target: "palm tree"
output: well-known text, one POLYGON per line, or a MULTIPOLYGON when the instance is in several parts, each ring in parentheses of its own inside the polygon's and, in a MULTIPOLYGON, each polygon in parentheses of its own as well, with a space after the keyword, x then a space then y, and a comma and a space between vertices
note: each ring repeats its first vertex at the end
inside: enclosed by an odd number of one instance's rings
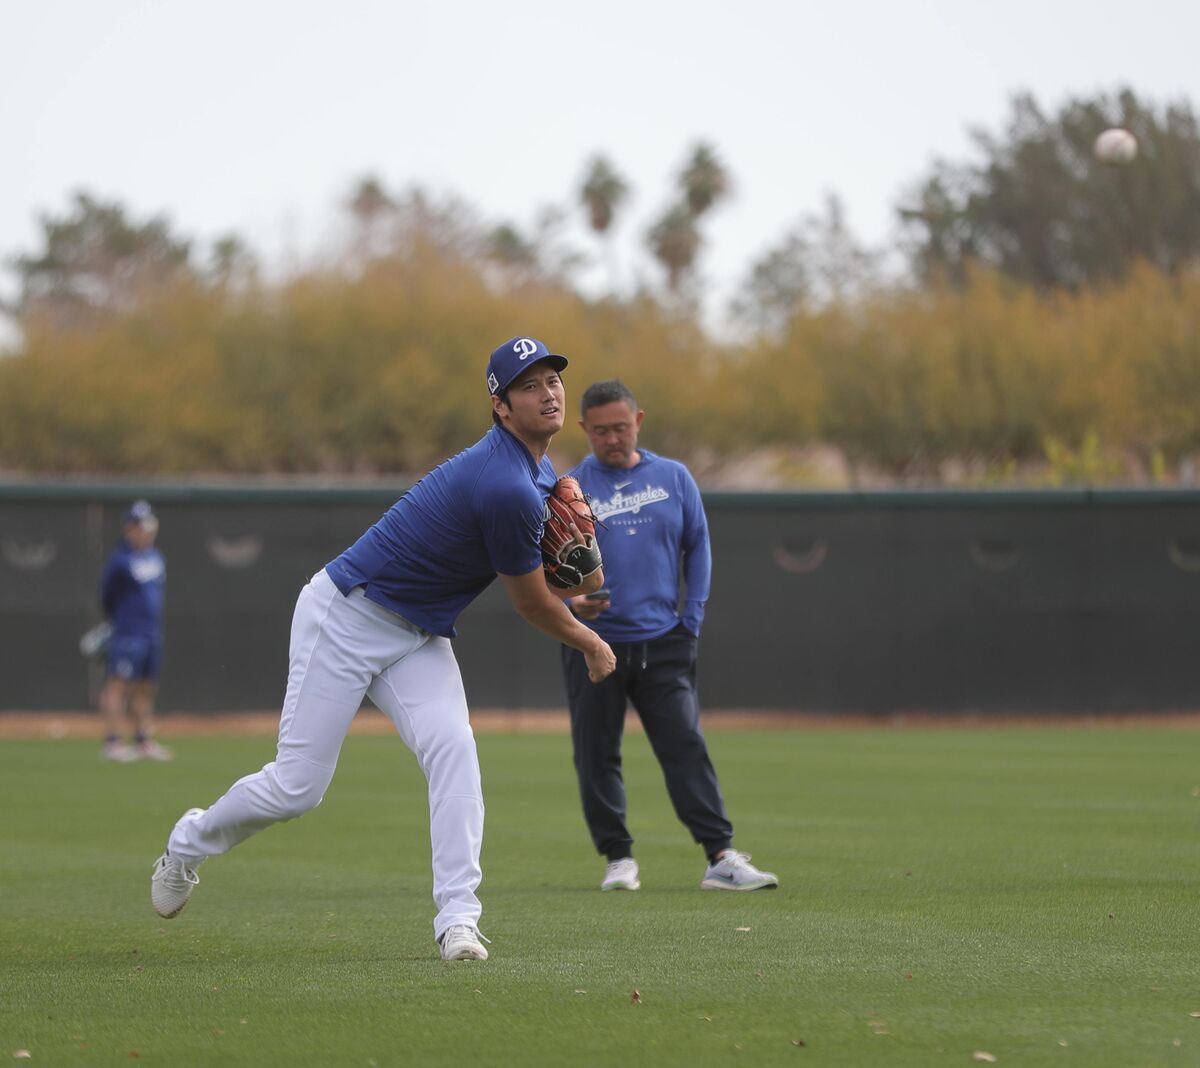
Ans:
POLYGON ((587 211, 590 225, 599 237, 607 234, 614 220, 616 212, 627 197, 630 191, 627 183, 603 156, 597 154, 590 162, 580 193, 580 200, 587 211))
POLYGON ((610 288, 615 292, 618 286, 617 269, 611 231, 617 211, 630 194, 630 186, 602 155, 597 154, 590 162, 579 192, 580 201, 587 213, 589 224, 599 239, 605 242, 610 278, 610 288))
POLYGON ((669 287, 672 292, 678 293, 684 280, 692 270, 702 242, 694 214, 686 204, 679 204, 670 208, 647 232, 647 242, 653 254, 663 266, 667 273, 669 287))
POLYGON ((380 181, 373 175, 369 174, 360 179, 352 194, 345 200, 345 206, 355 221, 356 230, 355 243, 355 254, 360 263, 382 252, 386 244, 386 236, 382 233, 381 224, 395 209, 396 205, 380 181))
POLYGON ((732 182, 731 177, 711 146, 702 142, 697 144, 679 177, 680 183, 688 208, 694 216, 699 217, 732 192, 732 182))
POLYGON ((217 285, 223 286, 253 278, 257 268, 255 258, 252 252, 242 239, 235 233, 229 232, 214 241, 210 255, 209 275, 217 285))

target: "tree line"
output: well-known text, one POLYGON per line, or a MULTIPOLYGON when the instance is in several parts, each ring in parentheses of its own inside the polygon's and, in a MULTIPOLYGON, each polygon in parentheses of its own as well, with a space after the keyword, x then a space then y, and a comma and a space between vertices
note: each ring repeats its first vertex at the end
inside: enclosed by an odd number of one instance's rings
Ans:
MULTIPOLYGON (((42 248, 15 258, 20 345, 0 363, 0 469, 29 472, 417 474, 472 441, 489 423, 481 369, 491 345, 516 332, 535 332, 572 358, 567 382, 574 395, 597 377, 623 376, 650 413, 646 443, 718 479, 747 457, 760 458, 755 478, 772 485, 881 481, 967 483, 1189 480, 1200 400, 1200 132, 1186 102, 1156 109, 1127 92, 1067 104, 1053 117, 1022 95, 1003 134, 976 133, 980 162, 938 163, 901 198, 897 249, 870 249, 851 232, 837 197, 789 227, 750 269, 730 311, 740 330, 718 338, 702 325, 698 267, 704 219, 733 190, 733 177, 711 145, 696 145, 680 169, 674 199, 644 237, 662 270, 662 283, 625 294, 584 295, 574 277, 584 253, 564 238, 561 213, 547 211, 531 232, 480 220, 468 205, 418 189, 393 191, 365 176, 347 197, 348 238, 328 261, 271 281, 235 234, 199 251, 161 218, 138 220, 117 205, 80 192, 65 214, 42 218, 42 248), (1105 167, 1090 156, 1091 139, 1110 124, 1135 130, 1142 154, 1127 168, 1105 167), (833 475, 812 458, 833 451, 842 464, 833 475), (904 255, 904 271, 888 270, 888 252, 904 255)), ((599 155, 585 166, 576 203, 603 249, 618 221, 630 187, 612 162, 599 155)), ((565 465, 584 452, 583 437, 572 429, 556 443, 555 458, 565 465)))

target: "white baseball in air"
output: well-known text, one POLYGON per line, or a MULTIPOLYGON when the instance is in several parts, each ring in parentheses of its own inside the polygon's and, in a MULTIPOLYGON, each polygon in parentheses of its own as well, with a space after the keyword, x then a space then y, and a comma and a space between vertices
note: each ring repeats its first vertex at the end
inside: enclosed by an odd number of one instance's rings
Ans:
POLYGON ((1114 164, 1123 164, 1131 162, 1137 155, 1138 147, 1136 137, 1129 131, 1122 128, 1111 128, 1105 130, 1097 136, 1092 149, 1097 159, 1105 163, 1114 164))

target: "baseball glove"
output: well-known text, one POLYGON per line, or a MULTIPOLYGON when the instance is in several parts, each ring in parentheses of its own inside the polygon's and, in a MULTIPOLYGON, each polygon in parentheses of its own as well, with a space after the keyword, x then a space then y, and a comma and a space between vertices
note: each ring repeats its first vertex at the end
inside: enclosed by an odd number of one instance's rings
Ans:
POLYGON ((578 586, 602 565, 600 550, 595 535, 595 516, 577 481, 568 475, 559 478, 545 505, 544 530, 541 545, 544 569, 549 585, 561 589, 571 589, 578 586), (587 544, 579 545, 569 527, 573 523, 587 544))
POLYGON ((111 642, 112 630, 111 622, 106 620, 90 628, 79 638, 79 651, 85 658, 103 658, 107 653, 111 642))

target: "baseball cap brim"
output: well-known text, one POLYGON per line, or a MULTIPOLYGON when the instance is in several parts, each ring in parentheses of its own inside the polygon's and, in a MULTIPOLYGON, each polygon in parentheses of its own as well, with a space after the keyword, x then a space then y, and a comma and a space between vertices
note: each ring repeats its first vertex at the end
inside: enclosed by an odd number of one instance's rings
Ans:
POLYGON ((514 374, 500 384, 496 392, 500 392, 508 388, 514 381, 531 368, 543 362, 549 362, 556 371, 560 371, 567 367, 569 362, 566 357, 558 354, 548 353, 517 368, 514 374))

